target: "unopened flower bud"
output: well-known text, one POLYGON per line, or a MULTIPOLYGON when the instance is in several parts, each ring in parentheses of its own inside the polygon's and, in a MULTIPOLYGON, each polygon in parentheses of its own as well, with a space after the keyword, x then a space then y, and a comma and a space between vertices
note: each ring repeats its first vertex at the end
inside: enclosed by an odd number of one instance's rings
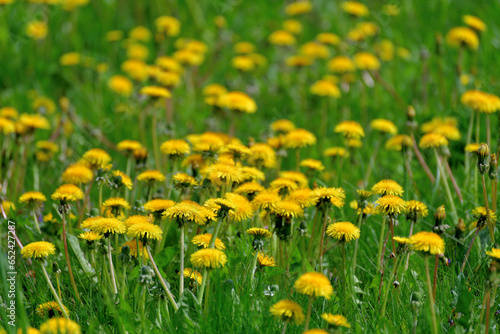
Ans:
POLYGON ((491 164, 489 171, 489 176, 491 180, 495 180, 497 179, 497 175, 498 161, 497 157, 495 153, 493 153, 492 155, 491 153, 490 166, 491 164))
POLYGON ((488 145, 484 143, 481 143, 477 151, 477 155, 478 159, 477 166, 480 173, 483 174, 487 171, 488 171, 489 167, 488 161, 489 151, 488 145))

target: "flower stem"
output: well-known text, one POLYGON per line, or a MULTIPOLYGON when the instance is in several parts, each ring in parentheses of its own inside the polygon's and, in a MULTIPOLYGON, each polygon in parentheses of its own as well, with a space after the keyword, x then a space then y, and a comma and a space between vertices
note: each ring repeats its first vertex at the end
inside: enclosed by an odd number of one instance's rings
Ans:
POLYGON ((455 219, 458 219, 458 215, 455 206, 451 193, 443 166, 442 167, 442 162, 436 148, 434 148, 434 151, 438 166, 440 173, 442 176, 442 178, 445 189, 448 199, 449 202, 451 206, 453 215, 455 219))
POLYGON ((40 226, 39 228, 38 218, 37 218, 35 210, 33 210, 32 213, 36 228, 37 228, 38 233, 41 233, 40 226))
POLYGON ((304 332, 306 332, 309 328, 309 324, 311 315, 311 311, 312 307, 313 296, 310 296, 309 299, 308 306, 305 323, 304 332))
MULTIPOLYGON (((385 229, 386 221, 386 216, 384 215, 381 228, 379 242, 379 247, 377 255, 377 259, 381 259, 382 255, 382 251, 384 244, 385 229)), ((381 263, 381 261, 378 262, 381 263)), ((381 269, 381 268, 382 267, 378 268, 381 269)))
POLYGON ((42 262, 41 265, 42 271, 46 279, 50 289, 63 314, 65 318, 69 319, 69 317, 64 306, 63 305, 60 298, 51 282, 48 274, 42 262))
POLYGON ((433 295, 431 282, 429 268, 429 261, 428 263, 429 256, 425 255, 424 263, 425 263, 426 276, 428 289, 430 305, 432 320, 432 325, 433 333, 436 334, 438 333, 437 320, 436 322, 435 304, 434 297, 433 295))
MULTIPOLYGON (((352 266, 352 275, 354 278, 356 269, 357 261, 357 256, 359 239, 360 238, 356 239, 355 244, 353 257, 352 266)), ((363 212, 362 212, 359 214, 357 227, 360 228, 362 223, 363 217, 363 212)))
MULTIPOLYGON (((117 286, 116 281, 114 268, 111 251, 111 242, 109 236, 107 239, 107 248, 108 246, 107 253, 110 266, 110 272, 113 289, 115 295, 118 294, 117 286)), ((138 251, 139 253, 139 248, 138 251)))
POLYGON ((347 271, 346 264, 346 257, 345 246, 345 242, 340 242, 341 249, 342 255, 342 274, 343 298, 343 305, 347 307, 347 284, 346 279, 347 281, 346 269, 347 271))
POLYGON ((390 290, 391 283, 393 280, 397 271, 398 267, 400 263, 400 257, 396 257, 396 261, 395 264, 396 264, 393 268, 391 272, 391 274, 388 281, 389 284, 388 284, 384 293, 384 297, 381 310, 381 315, 382 319, 384 317, 386 312, 386 308, 388 297, 390 290))
POLYGON ((253 259, 252 264, 249 271, 250 271, 250 287, 252 287, 256 270, 256 266, 258 257, 258 252, 259 251, 255 250, 255 254, 253 259))
POLYGON ((320 246, 320 263, 319 261, 320 272, 322 272, 323 259, 324 251, 323 252, 325 235, 327 221, 328 213, 328 209, 324 209, 326 210, 323 213, 323 222, 320 233, 321 233, 320 246))
POLYGON ((199 290, 198 291, 198 301, 200 305, 202 304, 204 292, 206 286, 209 273, 207 268, 205 268, 202 274, 202 282, 199 290))
POLYGON ((413 148, 419 162, 423 168, 429 178, 431 182, 431 183, 435 183, 435 178, 427 165, 420 152, 418 148, 413 132, 410 132, 413 144, 413 148))
POLYGON ((184 224, 181 228, 180 241, 180 272, 179 291, 179 296, 181 296, 183 292, 184 288, 184 242, 185 226, 184 224))
POLYGON ((173 295, 172 294, 166 285, 166 284, 158 269, 153 257, 150 251, 149 246, 150 245, 146 245, 144 246, 147 252, 153 266, 155 273, 160 281, 160 282, 170 301, 174 309, 174 311, 177 311, 179 307, 178 306, 174 299, 173 295))
POLYGON ((483 194, 485 203, 485 207, 487 216, 487 223, 489 231, 491 242, 493 243, 495 242, 494 233, 495 226, 495 222, 491 219, 490 214, 488 199, 487 194, 484 174, 483 173, 481 174, 482 182, 483 194))
POLYGON ((436 253, 435 258, 434 272, 433 281, 433 293, 434 301, 436 298, 436 287, 437 277, 438 265, 439 255, 437 254, 436 253))
POLYGON ((219 233, 220 229, 224 219, 223 218, 219 218, 218 222, 213 232, 210 241, 208 249, 209 248, 214 248, 218 233, 219 233))
POLYGON ((67 243, 66 230, 66 215, 64 212, 62 216, 63 224, 63 231, 62 236, 64 247, 65 256, 69 274, 73 289, 78 300, 81 302, 81 301, 76 285, 70 261, 67 243))

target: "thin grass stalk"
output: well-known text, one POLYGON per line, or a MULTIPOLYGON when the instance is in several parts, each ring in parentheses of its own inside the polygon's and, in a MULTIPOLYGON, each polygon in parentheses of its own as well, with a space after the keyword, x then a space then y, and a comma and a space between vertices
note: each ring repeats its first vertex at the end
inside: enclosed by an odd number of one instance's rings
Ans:
POLYGON ((320 264, 319 262, 320 271, 322 272, 323 259, 324 251, 323 253, 325 234, 327 221, 328 213, 328 209, 324 209, 326 210, 323 213, 323 223, 320 231, 321 235, 320 244, 320 264))
POLYGON ((257 266, 258 255, 258 251, 256 250, 255 249, 255 253, 253 258, 251 267, 249 268, 250 274, 250 286, 252 289, 255 274, 257 266))
MULTIPOLYGON (((386 218, 388 218, 384 215, 382 223, 379 241, 379 246, 377 255, 377 259, 381 259, 382 255, 382 250, 384 246, 385 227, 386 223, 386 218)), ((381 269, 379 266, 379 270, 381 269)), ((381 263, 381 261, 378 262, 381 263)))
POLYGON ((452 171, 447 160, 448 159, 444 159, 445 166, 455 191, 459 199, 460 203, 461 204, 465 203, 464 202, 462 194, 458 185, 456 181, 452 171))
POLYGON ((477 236, 479 232, 480 228, 476 228, 476 232, 475 232, 470 244, 467 251, 463 262, 460 269, 460 273, 463 273, 465 266, 471 251, 472 247, 477 236))
POLYGON ((43 273, 45 277, 51 291, 63 314, 65 318, 69 319, 69 315, 67 313, 65 308, 62 303, 60 298, 51 282, 48 274, 43 264, 44 263, 40 263, 42 270, 43 273))
POLYGON ((484 174, 483 173, 481 174, 483 193, 485 203, 485 207, 487 216, 487 223, 489 231, 490 238, 492 243, 496 242, 495 241, 494 235, 495 223, 491 218, 490 213, 488 199, 487 194, 484 174))

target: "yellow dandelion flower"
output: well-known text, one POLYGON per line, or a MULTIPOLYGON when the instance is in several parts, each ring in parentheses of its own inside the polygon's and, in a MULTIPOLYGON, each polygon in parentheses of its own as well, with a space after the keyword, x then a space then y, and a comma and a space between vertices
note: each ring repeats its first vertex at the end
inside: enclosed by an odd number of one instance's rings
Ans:
POLYGON ((496 248, 492 248, 490 251, 486 251, 486 255, 487 255, 496 259, 500 259, 500 249, 496 248))
POLYGON ((360 229, 353 224, 349 222, 335 222, 337 223, 330 224, 327 228, 326 233, 333 238, 341 242, 349 242, 353 240, 359 239, 360 235, 360 229))
POLYGON ((355 54, 353 58, 356 65, 360 70, 375 71, 379 69, 380 67, 380 62, 375 55, 372 54, 367 52, 360 52, 356 54, 355 54))
POLYGON ((127 210, 131 209, 131 207, 129 203, 123 198, 117 197, 113 197, 115 198, 110 198, 103 203, 102 202, 102 207, 107 209, 114 210, 118 210, 127 209, 127 210))
POLYGON ((218 163, 213 165, 209 166, 207 170, 209 179, 215 180, 219 180, 222 182, 230 184, 236 182, 236 183, 244 181, 242 170, 237 166, 223 163, 218 163))
POLYGON ((124 222, 125 226, 128 228, 136 224, 145 224, 149 223, 152 224, 154 220, 151 216, 135 215, 131 215, 133 216, 129 216, 124 222))
POLYGON ((298 187, 297 183, 293 180, 286 178, 281 177, 274 180, 270 183, 270 186, 272 190, 282 191, 289 192, 298 188, 298 187))
POLYGON ((379 131, 383 133, 388 133, 392 135, 395 135, 398 131, 398 130, 395 124, 391 121, 384 119, 376 119, 371 121, 370 126, 373 129, 379 131))
POLYGON ((133 183, 130 177, 128 176, 124 173, 118 170, 116 170, 111 172, 111 174, 115 180, 116 183, 120 184, 120 183, 129 189, 129 190, 132 189, 133 183), (120 178, 120 182, 118 183, 117 179, 118 177, 120 178))
POLYGON ((183 201, 178 203, 164 211, 162 214, 163 219, 173 219, 181 226, 187 222, 193 222, 199 225, 204 225, 207 223, 207 219, 214 220, 216 215, 210 210, 201 206, 197 203, 190 201, 183 201))
POLYGON ((159 99, 160 98, 170 98, 171 94, 169 90, 163 87, 157 86, 146 86, 142 88, 141 87, 140 94, 159 99))
POLYGON ((277 267, 276 262, 274 258, 261 252, 258 252, 257 257, 258 264, 262 267, 277 267))
POLYGON ((333 33, 325 32, 321 33, 320 33, 316 36, 316 40, 321 43, 323 44, 334 45, 338 45, 341 41, 340 37, 337 35, 333 33))
POLYGON ((248 163, 252 165, 266 167, 264 168, 269 168, 273 167, 276 163, 276 153, 270 145, 263 143, 257 143, 250 147, 251 153, 250 157, 248 159, 248 163))
MULTIPOLYGON (((61 317, 63 317, 64 313, 59 305, 56 301, 50 301, 38 305, 35 310, 36 313, 39 317, 44 318, 52 318, 56 316, 61 317)), ((70 313, 66 306, 62 305, 68 315, 70 313)))
POLYGON ((295 129, 295 124, 289 120, 285 119, 281 119, 271 123, 271 130, 275 132, 282 133, 287 133, 295 129))
MULTIPOLYGON (((487 220, 487 212, 485 207, 477 207, 472 210, 472 214, 474 218, 478 219, 479 221, 483 221, 483 222, 487 220)), ((492 221, 496 221, 496 213, 491 210, 489 210, 489 214, 490 218, 492 221)))
POLYGON ((296 171, 281 171, 279 175, 280 177, 281 178, 290 180, 295 182, 299 187, 300 188, 304 188, 308 186, 308 178, 303 173, 296 171))
POLYGON ((62 178, 63 182, 69 183, 77 185, 86 184, 90 182, 94 177, 93 171, 84 164, 80 163, 76 163, 71 165, 63 171, 62 178))
POLYGON ((107 152, 101 149, 95 148, 88 151, 83 155, 83 159, 89 163, 92 169, 96 169, 103 168, 111 162, 111 158, 107 152))
POLYGON ((160 147, 160 150, 170 158, 174 159, 182 157, 190 153, 190 147, 188 143, 186 141, 182 140, 178 140, 172 139, 174 140, 169 140, 162 143, 160 147))
POLYGON ((475 111, 483 113, 494 113, 500 109, 500 99, 498 96, 477 90, 468 90, 461 95, 461 101, 465 106, 469 107, 475 111))
POLYGON ((255 69, 256 65, 253 58, 247 55, 238 55, 233 58, 231 63, 233 67, 243 72, 246 72, 251 71, 255 69))
POLYGON ((293 45, 296 43, 296 39, 294 35, 291 33, 285 30, 277 30, 270 34, 269 38, 268 39, 270 43, 275 45, 282 46, 288 46, 293 45))
POLYGON ((327 157, 337 157, 337 156, 341 157, 348 156, 348 154, 345 149, 346 148, 340 147, 331 147, 324 150, 323 155, 327 157))
POLYGON ((4 117, 0 117, 0 132, 6 135, 7 134, 9 134, 15 132, 16 128, 15 123, 8 119, 4 117))
POLYGON ((159 16, 155 21, 156 28, 158 33, 164 34, 167 36, 173 37, 178 35, 180 31, 181 23, 177 18, 170 16, 159 16))
POLYGON ((185 268, 183 272, 184 277, 190 279, 194 280, 198 285, 201 285, 203 277, 202 274, 195 270, 191 268, 185 268))
POLYGON ((79 325, 75 322, 69 319, 60 317, 55 317, 50 319, 44 323, 40 327, 40 332, 43 334, 81 334, 81 330, 79 325))
POLYGON ((267 190, 261 192, 255 196, 255 197, 251 202, 255 209, 262 209, 260 210, 272 209, 275 207, 277 202, 281 201, 281 197, 279 195, 277 191, 271 190, 267 190))
POLYGON ((308 42, 301 46, 300 48, 300 52, 302 55, 316 59, 325 59, 329 57, 330 53, 328 47, 322 44, 315 41, 311 41, 313 42, 308 42))
POLYGON ((303 274, 296 280, 294 284, 294 288, 298 293, 306 295, 312 297, 325 297, 328 301, 333 293, 333 288, 330 281, 326 276, 321 273, 315 272, 309 272, 303 274))
POLYGON ((313 197, 313 191, 310 189, 306 188, 303 188, 294 190, 289 194, 288 199, 289 199, 298 203, 302 208, 306 208, 316 204, 316 202, 314 198, 313 197))
POLYGON ((276 214, 276 215, 284 217, 288 219, 295 217, 298 217, 303 215, 303 209, 298 203, 294 201, 289 199, 284 199, 286 200, 277 201, 272 209, 272 213, 276 214))
POLYGON ((405 237, 399 237, 395 236, 394 238, 393 236, 393 240, 397 242, 399 243, 397 244, 404 245, 409 245, 410 243, 410 239, 405 237))
POLYGON ((21 203, 25 203, 29 205, 38 205, 47 200, 45 196, 40 192, 34 191, 30 191, 25 193, 20 196, 19 201, 21 203))
POLYGON ((487 27, 485 23, 479 18, 475 16, 469 15, 465 15, 462 17, 464 23, 473 29, 479 32, 483 32, 487 30, 487 27))
POLYGON ((298 325, 302 324, 305 318, 303 311, 300 305, 290 300, 282 300, 274 304, 270 309, 270 313, 281 321, 288 323, 293 323, 298 325))
POLYGON ((315 95, 322 96, 327 96, 337 98, 339 98, 341 94, 339 89, 336 84, 328 80, 320 80, 316 82, 310 87, 310 92, 315 95))
POLYGON ((334 132, 343 134, 346 138, 350 139, 355 138, 353 139, 358 139, 365 136, 365 133, 362 127, 358 122, 352 121, 346 120, 348 121, 343 121, 338 124, 334 127, 334 132))
POLYGON ((285 20, 282 25, 285 30, 291 32, 289 33, 298 34, 302 31, 302 25, 299 21, 290 19, 289 20, 285 20))
POLYGON ((444 254, 445 248, 445 243, 443 239, 436 233, 423 231, 424 232, 419 232, 413 235, 409 239, 409 243, 414 250, 420 251, 427 252, 433 255, 444 254))
POLYGON ((217 104, 219 107, 241 112, 246 113, 255 113, 257 109, 257 106, 254 100, 246 94, 242 92, 236 91, 232 91, 234 92, 229 92, 222 95, 218 97, 217 104))
POLYGON ((286 14, 292 16, 299 15, 307 13, 311 11, 313 6, 312 2, 305 0, 302 0, 288 4, 285 8, 285 10, 286 14))
POLYGON ((142 148, 142 144, 140 142, 132 140, 121 140, 117 145, 117 150, 121 151, 125 151, 132 152, 136 150, 137 149, 142 148))
POLYGON ((137 180, 143 182, 161 182, 165 181, 165 177, 164 174, 159 171, 155 170, 148 170, 143 172, 137 176, 137 180))
POLYGON ((325 313, 320 316, 329 324, 335 327, 343 327, 350 328, 351 326, 345 317, 341 315, 336 315, 328 313, 325 313))
POLYGON ((84 240, 88 242, 88 243, 92 243, 103 238, 103 235, 92 231, 82 232, 78 237, 84 240))
POLYGON ((420 218, 425 218, 428 214, 428 210, 427 206, 423 203, 419 201, 415 200, 411 200, 406 202, 406 213, 407 219, 411 220, 416 221, 420 218))
POLYGON ((311 58, 306 56, 300 55, 295 55, 297 56, 292 56, 287 58, 286 61, 286 65, 290 67, 306 67, 312 65, 314 59, 311 58))
MULTIPOLYGON (((190 241, 194 244, 200 247, 207 248, 209 247, 210 241, 212 237, 212 234, 208 233, 204 233, 204 234, 197 235, 190 241)), ((216 238, 215 243, 215 248, 219 250, 225 250, 226 248, 223 242, 218 238, 216 238)))
POLYGON ((304 129, 295 129, 288 132, 285 136, 285 144, 287 148, 302 148, 316 144, 317 139, 312 133, 304 129))
POLYGON ((353 72, 356 70, 356 66, 354 62, 348 57, 344 56, 336 56, 329 61, 327 66, 329 70, 335 73, 348 73, 353 72))
POLYGON ((355 1, 346 1, 341 4, 341 6, 342 10, 347 13, 353 16, 358 17, 363 17, 369 15, 369 11, 367 7, 363 4, 359 2, 355 1))
POLYGON ((21 251, 23 258, 45 258, 51 255, 55 254, 55 247, 52 243, 44 241, 39 241, 37 242, 33 242, 29 244, 26 245, 21 251))
POLYGON ((125 96, 129 96, 132 92, 133 88, 133 84, 131 80, 124 76, 120 75, 116 75, 111 77, 108 81, 108 87, 113 91, 118 94, 125 96))
POLYGON ((406 135, 397 135, 387 140, 385 144, 385 149, 390 150, 400 151, 404 148, 408 148, 413 146, 413 143, 411 137, 406 135))
POLYGON ((84 195, 81 189, 76 186, 77 185, 71 184, 64 184, 57 188, 56 191, 51 195, 51 199, 59 201, 63 203, 68 202, 74 202, 83 199, 84 195))
POLYGON ((225 253, 217 249, 205 248, 206 249, 201 249, 197 251, 191 255, 191 261, 193 265, 197 267, 214 268, 219 268, 224 267, 227 261, 227 257, 225 253))
POLYGON ((398 215, 405 212, 406 206, 406 202, 398 196, 392 195, 386 195, 380 198, 375 202, 378 204, 377 211, 384 214, 393 216, 398 215))
POLYGON ((21 114, 20 118, 19 119, 19 123, 24 127, 31 131, 37 129, 50 129, 50 124, 46 118, 38 114, 21 114))
POLYGON ((104 218, 101 216, 97 216, 93 217, 89 217, 82 221, 81 228, 86 229, 90 229, 95 221, 100 220, 98 219, 104 218))
POLYGON ((339 208, 345 204, 344 199, 345 201, 345 191, 341 188, 336 188, 334 187, 330 188, 324 187, 320 187, 313 190, 312 197, 315 202, 317 207, 320 207, 329 204, 339 208))
POLYGON ((156 240, 161 240, 163 232, 161 228, 157 225, 150 223, 136 223, 128 227, 127 235, 132 238, 136 238, 143 241, 156 240))
POLYGON ((320 160, 312 159, 305 159, 300 162, 300 166, 303 167, 307 168, 311 170, 318 171, 323 171, 325 168, 323 164, 320 160))
POLYGON ((401 196, 404 192, 403 188, 395 181, 390 179, 385 179, 387 180, 382 180, 375 184, 371 189, 373 193, 383 196, 388 195, 394 195, 401 196))
POLYGON ((473 153, 477 153, 477 152, 479 148, 479 144, 475 143, 471 143, 471 144, 466 145, 464 149, 467 152, 473 153))
POLYGON ((40 40, 45 39, 46 36, 48 32, 48 28, 47 24, 43 21, 33 21, 28 23, 26 27, 26 34, 30 37, 36 40, 40 40))
POLYGON ((441 134, 437 133, 429 133, 424 135, 423 135, 420 140, 419 145, 420 148, 437 148, 442 146, 446 146, 448 145, 448 141, 446 137, 441 134))
POLYGON ((458 48, 458 47, 465 46, 473 50, 477 50, 479 46, 479 39, 475 31, 467 27, 455 27, 450 30, 445 38, 450 46, 458 48))
POLYGON ((103 234, 104 236, 108 236, 111 234, 123 234, 126 232, 126 228, 125 223, 120 220, 116 218, 101 218, 95 220, 90 227, 91 230, 97 233, 103 234))
POLYGON ((272 234, 269 230, 262 228, 250 228, 245 232, 249 235, 251 235, 258 239, 269 238, 273 235, 272 234))
POLYGON ((235 189, 234 192, 238 194, 244 194, 252 196, 260 192, 265 190, 265 188, 261 185, 259 183, 255 182, 251 181, 253 182, 248 182, 244 183, 235 189))

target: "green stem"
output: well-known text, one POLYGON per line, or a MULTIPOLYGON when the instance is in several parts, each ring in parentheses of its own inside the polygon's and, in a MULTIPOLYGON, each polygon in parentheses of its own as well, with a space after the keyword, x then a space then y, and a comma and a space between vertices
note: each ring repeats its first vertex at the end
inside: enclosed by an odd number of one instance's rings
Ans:
POLYGON ((442 163, 436 148, 434 148, 434 151, 440 173, 441 174, 444 185, 448 199, 452 209, 452 213, 456 221, 457 219, 458 221, 458 216, 456 208, 453 199, 448 183, 444 169, 442 165, 442 163))
POLYGON ((63 314, 65 318, 69 319, 69 315, 67 314, 66 310, 61 301, 61 300, 53 286, 51 282, 47 272, 42 262, 41 265, 42 271, 46 279, 50 289, 63 314))
POLYGON ((223 218, 219 218, 218 222, 216 226, 216 227, 213 232, 210 241, 208 249, 209 248, 214 248, 217 236, 219 232, 224 219, 223 218))
POLYGON ((425 255, 424 261, 425 265, 426 276, 428 289, 430 309, 431 309, 432 323, 433 334, 437 334, 438 333, 438 329, 435 310, 435 303, 433 294, 429 269, 429 261, 428 263, 429 256, 425 255))
POLYGON ((198 291, 198 301, 200 305, 202 304, 204 292, 206 286, 209 273, 207 268, 204 268, 204 270, 202 274, 202 282, 199 290, 198 291))
POLYGON ((62 216, 63 224, 63 231, 62 236, 64 248, 65 256, 69 274, 73 289, 78 300, 81 302, 81 301, 76 285, 70 261, 68 248, 67 244, 66 227, 66 215, 64 212, 62 216))
POLYGON ((313 296, 310 296, 309 299, 308 306, 305 323, 304 332, 306 332, 309 328, 309 324, 311 316, 311 312, 312 306, 313 296))
POLYGON ((144 245, 144 249, 145 248, 153 266, 154 271, 160 281, 160 282, 170 301, 174 309, 174 311, 177 311, 179 307, 178 306, 174 299, 173 295, 172 294, 166 285, 166 284, 158 269, 153 257, 150 251, 149 246, 150 245, 144 245))
POLYGON ((35 210, 33 210, 32 213, 36 228, 39 234, 40 232, 41 234, 40 226, 39 228, 38 218, 37 218, 35 210))
POLYGON ((489 205, 486 188, 485 179, 484 173, 481 173, 482 182, 483 194, 485 203, 485 207, 487 216, 487 223, 492 244, 495 242, 494 234, 495 226, 495 221, 492 220, 490 216, 490 212, 489 205))
POLYGON ((381 310, 381 315, 382 319, 384 317, 386 312, 386 308, 389 292, 390 292, 392 283, 391 283, 393 280, 397 271, 400 261, 400 257, 397 257, 396 260, 396 264, 393 268, 390 275, 389 280, 384 293, 384 298, 381 310))
MULTIPOLYGON (((353 278, 355 276, 357 261, 357 255, 358 249, 359 239, 360 238, 356 239, 355 244, 353 257, 352 266, 352 274, 353 278)), ((363 218, 363 214, 362 210, 360 214, 359 214, 357 227, 360 228, 362 223, 363 218)), ((354 280, 353 281, 354 283, 354 280)))
POLYGON ((183 292, 184 288, 184 242, 185 226, 184 224, 181 228, 180 235, 180 271, 179 292, 179 296, 181 296, 183 292))
POLYGON ((380 260, 382 255, 382 250, 384 242, 385 230, 386 220, 386 216, 384 215, 382 223, 380 235, 379 242, 379 246, 377 256, 377 261, 378 259, 380 264, 382 261, 380 260))
POLYGON ((255 250, 255 254, 253 259, 251 267, 249 268, 250 274, 250 287, 252 287, 254 279, 256 268, 257 261, 258 257, 258 252, 259 251, 255 250))
MULTIPOLYGON (((115 295, 119 293, 118 292, 116 281, 114 268, 111 250, 111 242, 109 236, 107 239, 107 248, 108 246, 107 253, 110 266, 110 272, 113 289, 113 291, 115 295)), ((139 248, 138 251, 139 253, 139 248)))

